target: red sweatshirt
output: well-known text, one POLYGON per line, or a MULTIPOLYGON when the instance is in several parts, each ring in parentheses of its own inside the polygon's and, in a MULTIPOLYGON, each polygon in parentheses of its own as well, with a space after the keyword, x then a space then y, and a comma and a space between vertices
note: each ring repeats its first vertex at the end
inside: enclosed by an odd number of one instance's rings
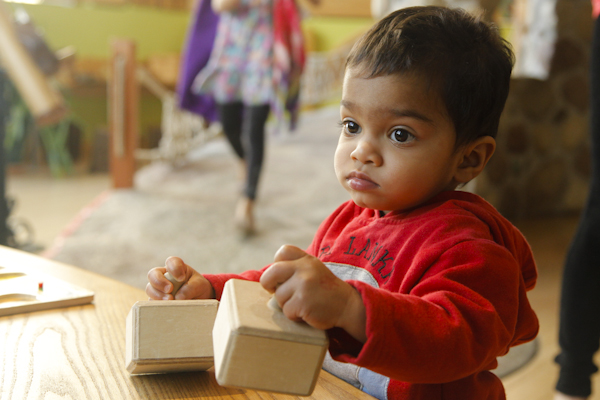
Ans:
MULTIPOLYGON (((450 399, 463 400, 506 399, 502 383, 490 370, 497 367, 496 358, 507 353, 510 347, 532 340, 538 333, 538 322, 525 293, 534 287, 537 273, 530 247, 520 232, 488 203, 474 194, 456 191, 441 193, 417 209, 401 213, 393 212, 381 217, 378 211, 358 207, 351 201, 343 204, 321 224, 307 252, 317 257, 339 277, 355 287, 361 295, 366 308, 366 343, 360 344, 341 329, 329 330, 331 356, 325 362, 323 368, 378 398, 397 399, 450 399)), ((232 278, 258 280, 263 270, 234 274, 206 275, 220 298, 225 281, 232 278)))

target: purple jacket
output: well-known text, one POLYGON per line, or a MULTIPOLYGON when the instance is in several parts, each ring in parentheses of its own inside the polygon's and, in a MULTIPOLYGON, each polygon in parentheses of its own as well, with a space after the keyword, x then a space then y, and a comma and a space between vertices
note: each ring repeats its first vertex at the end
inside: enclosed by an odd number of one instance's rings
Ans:
POLYGON ((208 120, 212 122, 217 121, 217 115, 215 102, 211 96, 201 95, 194 94, 191 90, 192 84, 197 75, 204 67, 207 63, 211 54, 218 24, 219 16, 213 12, 210 0, 201 0, 199 5, 185 44, 177 90, 180 108, 201 115, 208 120))

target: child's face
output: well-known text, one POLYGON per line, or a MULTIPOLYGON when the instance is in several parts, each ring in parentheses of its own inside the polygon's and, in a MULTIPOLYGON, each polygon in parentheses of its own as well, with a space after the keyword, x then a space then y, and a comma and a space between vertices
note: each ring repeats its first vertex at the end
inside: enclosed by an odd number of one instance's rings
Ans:
POLYGON ((345 75, 340 113, 342 129, 335 155, 334 164, 337 177, 357 205, 367 208, 386 211, 407 210, 416 206, 445 190, 453 190, 458 185, 453 176, 462 159, 462 153, 455 150, 455 134, 454 126, 436 92, 428 89, 423 79, 406 75, 391 75, 365 79, 352 69, 348 69, 345 75))

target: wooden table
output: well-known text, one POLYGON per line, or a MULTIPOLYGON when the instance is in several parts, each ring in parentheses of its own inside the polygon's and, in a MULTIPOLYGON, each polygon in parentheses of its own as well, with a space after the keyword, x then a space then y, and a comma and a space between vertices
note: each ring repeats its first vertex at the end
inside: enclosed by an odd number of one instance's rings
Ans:
MULTIPOLYGON (((106 277, 78 268, 49 260, 35 255, 0 246, 0 267, 21 268, 27 273, 42 272, 95 292, 93 304, 0 317, 0 400, 47 399, 72 399, 76 400, 107 399, 113 400, 122 399, 299 399, 302 397, 221 387, 216 383, 213 371, 139 376, 131 376, 124 367, 125 347, 125 319, 132 305, 137 301, 147 299, 143 291, 106 277)), ((308 399, 374 399, 368 395, 322 370, 316 389, 308 399)), ((106 261, 110 264, 110 254, 106 261)))

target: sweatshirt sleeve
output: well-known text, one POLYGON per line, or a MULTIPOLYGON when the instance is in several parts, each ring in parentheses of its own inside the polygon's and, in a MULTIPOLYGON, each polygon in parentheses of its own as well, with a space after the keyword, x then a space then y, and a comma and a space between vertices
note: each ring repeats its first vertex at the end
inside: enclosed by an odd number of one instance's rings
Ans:
POLYGON ((361 295, 366 308, 367 319, 366 326, 367 341, 357 350, 356 343, 337 335, 331 342, 330 351, 333 359, 358 365, 397 380, 415 383, 441 383, 457 380, 485 369, 492 369, 497 366, 496 357, 506 353, 513 342, 524 338, 533 339, 537 333, 538 321, 526 298, 525 287, 519 264, 513 255, 505 248, 491 241, 462 241, 444 252, 407 293, 396 293, 373 287, 361 281, 348 281, 361 295))
POLYGON ((220 300, 222 295, 223 289, 226 282, 231 279, 238 279, 254 281, 259 281, 262 273, 269 267, 267 266, 260 270, 250 270, 243 272, 239 274, 202 274, 211 284, 215 291, 216 299, 220 300))

